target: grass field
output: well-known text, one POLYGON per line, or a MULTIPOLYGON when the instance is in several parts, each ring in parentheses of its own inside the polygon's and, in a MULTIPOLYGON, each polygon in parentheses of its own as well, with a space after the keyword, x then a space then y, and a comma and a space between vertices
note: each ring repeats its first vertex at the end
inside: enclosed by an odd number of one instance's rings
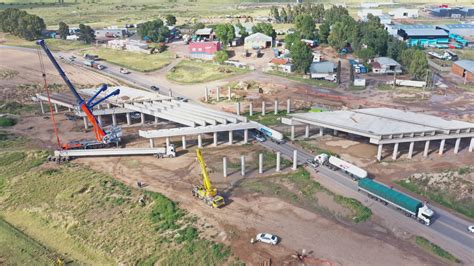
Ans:
MULTIPOLYGON (((91 46, 82 43, 78 41, 72 41, 57 39, 46 39, 46 42, 49 48, 53 51, 66 51, 77 50, 81 49, 90 48, 91 46)), ((10 34, 0 33, 0 45, 18 46, 28 48, 38 48, 34 41, 28 41, 17 37, 10 34)))
POLYGON ((441 258, 450 262, 457 263, 461 263, 461 261, 447 251, 436 245, 425 238, 420 236, 416 236, 415 239, 415 243, 427 251, 441 258))
MULTIPOLYGON (((23 231, 29 238, 34 239, 48 249, 60 254, 67 254, 67 258, 78 264, 102 265, 117 264, 146 264, 150 265, 155 263, 167 265, 218 265, 227 261, 231 255, 227 247, 202 238, 199 231, 194 227, 197 223, 175 203, 158 193, 141 191, 127 186, 105 175, 72 163, 64 165, 44 164, 47 152, 10 152, 0 154, 0 214, 4 220, 23 231), (144 207, 138 201, 143 195, 145 200, 144 207), (194 254, 206 254, 198 257, 194 254)), ((0 245, 0 254, 16 264, 20 264, 4 245, 0 245)), ((6 231, 5 235, 13 234, 11 229, 6 231)), ((37 252, 27 248, 25 252, 30 253, 37 252)))
POLYGON ((168 72, 167 78, 173 81, 180 83, 199 83, 212 81, 227 78, 236 75, 246 73, 250 70, 241 69, 230 66, 223 66, 211 63, 212 62, 203 62, 192 60, 183 60, 177 65, 168 72))
POLYGON ((83 53, 95 54, 111 63, 136 71, 147 72, 155 71, 164 67, 171 63, 172 56, 169 52, 165 52, 157 54, 148 54, 136 53, 124 51, 102 48, 92 49, 84 51, 83 53))
POLYGON ((324 80, 310 79, 306 79, 297 74, 289 74, 278 71, 271 71, 267 72, 264 72, 270 75, 273 75, 287 78, 292 80, 301 82, 307 84, 319 87, 332 88, 336 88, 337 84, 336 83, 324 80))

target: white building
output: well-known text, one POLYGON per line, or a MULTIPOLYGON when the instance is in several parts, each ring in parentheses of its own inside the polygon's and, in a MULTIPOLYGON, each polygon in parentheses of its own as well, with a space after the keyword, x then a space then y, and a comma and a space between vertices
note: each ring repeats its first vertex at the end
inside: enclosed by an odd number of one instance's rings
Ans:
POLYGON ((417 18, 419 15, 419 10, 417 9, 415 9, 399 8, 397 9, 392 10, 388 13, 395 19, 412 18, 417 18))
POLYGON ((387 74, 394 73, 402 73, 401 65, 393 59, 388 57, 378 57, 373 59, 373 61, 369 64, 371 64, 373 73, 387 74))
POLYGON ((244 48, 247 49, 257 49, 271 47, 272 45, 272 37, 266 35, 262 33, 256 33, 246 37, 244 40, 244 48))
POLYGON ((148 49, 148 45, 147 43, 136 40, 124 39, 126 40, 111 40, 107 42, 107 47, 113 49, 122 50, 126 50, 131 52, 150 53, 151 50, 148 49))

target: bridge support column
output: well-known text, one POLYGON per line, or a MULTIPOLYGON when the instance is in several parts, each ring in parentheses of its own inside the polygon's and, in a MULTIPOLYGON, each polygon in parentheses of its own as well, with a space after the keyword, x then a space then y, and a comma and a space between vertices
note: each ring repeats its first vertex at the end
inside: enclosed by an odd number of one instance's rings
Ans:
POLYGON ((278 113, 278 100, 275 100, 274 103, 274 114, 277 115, 278 113))
POLYGON ((207 88, 206 86, 204 92, 205 102, 208 102, 209 98, 208 86, 207 88))
POLYGON ((232 145, 233 143, 233 131, 229 131, 229 134, 228 145, 232 145))
POLYGON ((231 89, 232 88, 228 87, 228 100, 231 101, 231 89))
POLYGON ((265 116, 265 102, 262 102, 262 116, 265 116))
POLYGON ((244 129, 244 138, 243 143, 246 144, 248 143, 248 129, 244 129))
POLYGON ((287 99, 287 114, 289 114, 291 110, 291 99, 287 99))
POLYGON ((297 168, 297 150, 294 150, 293 153, 293 163, 292 170, 296 170, 297 168))
POLYGON ((413 156, 414 142, 410 142, 409 147, 408 159, 411 159, 413 156))
POLYGON ((395 143, 394 146, 393 154, 392 155, 392 159, 395 160, 397 159, 398 151, 399 143, 395 143))
POLYGON ((182 136, 182 148, 185 149, 186 149, 186 137, 184 136, 182 136))
POLYGON ((472 152, 474 149, 474 138, 471 138, 470 145, 469 146, 469 150, 467 151, 472 152))
POLYGON ((305 127, 305 138, 309 138, 309 134, 310 126, 308 123, 305 127))
POLYGON ((213 135, 213 146, 217 146, 218 141, 218 137, 217 132, 214 132, 213 135))
POLYGON ((216 101, 220 101, 220 87, 217 87, 216 92, 216 101))
POLYGON ((159 120, 159 118, 155 116, 154 119, 154 124, 158 124, 159 120))
POLYGON ((428 156, 430 144, 430 140, 428 140, 425 142, 424 153, 423 151, 423 156, 426 157, 428 156))
POLYGON ((202 136, 200 133, 198 136, 198 148, 202 148, 202 136))
POLYGON ((319 135, 321 138, 324 134, 324 128, 321 127, 319 131, 319 135))
POLYGON ((112 125, 115 126, 117 125, 116 116, 116 114, 112 114, 112 125))
POLYGON ((154 139, 150 138, 149 140, 150 144, 150 148, 154 148, 154 139))
POLYGON ((454 152, 456 155, 459 151, 460 144, 461 140, 461 138, 457 138, 459 139, 456 139, 454 150, 454 152))
POLYGON ((103 116, 99 115, 97 116, 97 120, 100 126, 104 126, 104 124, 102 122, 102 117, 103 116))
POLYGON ((168 137, 166 137, 166 147, 169 147, 170 145, 170 138, 168 137))
POLYGON ((262 174, 263 172, 263 155, 261 152, 259 155, 259 174, 262 174))
POLYGON ((381 161, 382 160, 382 156, 383 144, 379 144, 378 146, 377 155, 377 161, 381 161))
POLYGON ((241 175, 244 176, 245 176, 245 157, 243 154, 241 157, 241 175))
POLYGON ((223 157, 223 176, 226 177, 227 177, 227 158, 225 157, 223 157))
POLYGON ((144 113, 140 113, 141 115, 141 123, 142 125, 145 124, 145 114, 144 113))
POLYGON ((253 104, 251 101, 249 104, 249 115, 252 116, 253 116, 253 104))
POLYGON ((279 151, 276 153, 276 170, 274 171, 279 172, 280 172, 280 157, 281 155, 279 151))
POLYGON ((295 138, 295 127, 293 124, 291 127, 291 137, 290 135, 291 140, 294 140, 295 138))
POLYGON ((43 101, 39 101, 42 114, 45 114, 43 103, 43 101))
POLYGON ((440 155, 442 155, 444 152, 445 141, 447 140, 443 139, 442 139, 440 143, 439 154, 440 155))
POLYGON ((57 104, 54 104, 55 113, 58 113, 58 108, 57 104))
POLYGON ((236 105, 236 114, 239 115, 240 115, 240 102, 237 102, 236 105))
POLYGON ((126 115, 127 125, 131 125, 131 117, 130 113, 126 113, 126 115))
POLYGON ((83 117, 84 125, 84 127, 87 131, 88 129, 88 121, 86 117, 83 117))

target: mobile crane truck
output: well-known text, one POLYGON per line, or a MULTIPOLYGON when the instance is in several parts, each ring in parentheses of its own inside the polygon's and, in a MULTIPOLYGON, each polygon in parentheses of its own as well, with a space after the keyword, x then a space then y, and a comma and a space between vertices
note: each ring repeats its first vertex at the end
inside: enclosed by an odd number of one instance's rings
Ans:
POLYGON ((225 202, 223 197, 217 194, 217 189, 212 186, 204 160, 200 149, 196 149, 197 160, 200 165, 202 178, 203 178, 202 185, 193 187, 192 192, 193 196, 198 198, 214 208, 218 208, 224 206, 225 202))
MULTIPOLYGON (((107 90, 107 85, 103 85, 92 98, 86 101, 81 97, 71 82, 54 57, 44 40, 39 40, 35 43, 41 47, 56 69, 66 84, 77 100, 77 103, 79 107, 86 115, 94 130, 96 141, 76 141, 60 145, 60 148, 64 150, 75 149, 83 149, 100 148, 114 144, 118 146, 119 142, 120 142, 122 133, 120 128, 112 126, 108 131, 104 131, 93 114, 92 109, 99 104, 107 99, 120 93, 119 89, 115 90, 96 102, 93 102, 99 94, 107 90)), ((43 74, 45 77, 45 73, 43 70, 43 74)))

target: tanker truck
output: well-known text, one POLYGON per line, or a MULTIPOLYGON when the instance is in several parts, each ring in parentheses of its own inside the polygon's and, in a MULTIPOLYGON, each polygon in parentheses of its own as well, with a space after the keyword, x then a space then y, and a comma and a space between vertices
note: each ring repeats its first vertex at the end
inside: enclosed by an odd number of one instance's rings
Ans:
POLYGON ((358 191, 366 193, 369 197, 381 202, 386 205, 390 205, 394 207, 398 210, 402 212, 408 217, 415 219, 424 224, 428 226, 432 223, 434 215, 434 211, 425 204, 420 201, 386 186, 382 184, 372 180, 368 178, 358 180, 358 191))
POLYGON ((345 173, 349 175, 354 180, 363 179, 367 177, 368 175, 367 171, 356 166, 339 158, 334 156, 330 156, 325 153, 321 153, 312 160, 307 161, 307 163, 315 168, 321 165, 325 166, 332 170, 341 170, 345 173))

